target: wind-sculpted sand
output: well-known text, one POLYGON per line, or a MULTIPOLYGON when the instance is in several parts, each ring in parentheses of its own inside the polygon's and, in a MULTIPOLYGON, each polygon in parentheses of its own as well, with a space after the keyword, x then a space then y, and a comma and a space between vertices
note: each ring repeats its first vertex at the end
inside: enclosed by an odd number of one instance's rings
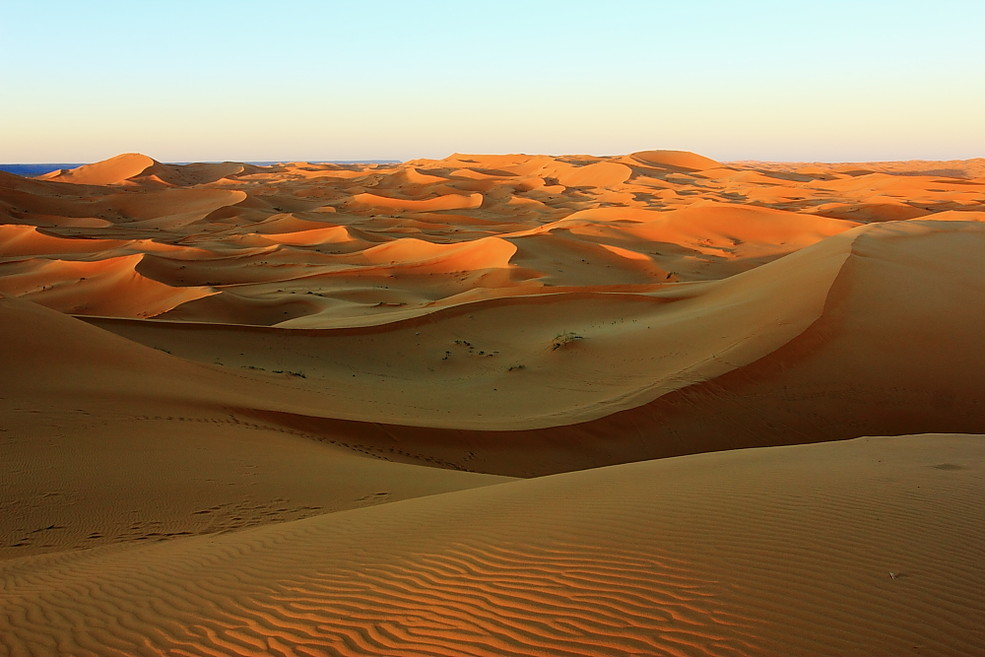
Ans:
POLYGON ((31 180, 0 172, 0 445, 0 655, 968 655, 985 652, 985 580, 982 576, 985 406, 985 161, 844 164, 722 163, 681 151, 647 151, 624 156, 462 155, 390 165, 285 164, 265 167, 237 163, 170 165, 136 153, 31 180))

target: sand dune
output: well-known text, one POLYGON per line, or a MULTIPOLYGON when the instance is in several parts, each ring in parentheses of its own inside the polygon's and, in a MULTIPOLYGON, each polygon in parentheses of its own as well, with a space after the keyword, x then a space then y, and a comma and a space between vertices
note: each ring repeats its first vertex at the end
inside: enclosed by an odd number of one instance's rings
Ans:
POLYGON ((899 161, 887 161, 856 163, 761 162, 757 161, 748 161, 734 162, 730 164, 749 168, 753 167, 771 171, 790 171, 803 172, 809 175, 826 175, 833 171, 847 171, 884 172, 907 176, 917 175, 950 178, 967 179, 982 178, 985 174, 985 158, 975 158, 966 160, 932 161, 921 160, 899 161))
POLYGON ((242 370, 238 374, 212 364, 197 364, 123 339, 41 306, 15 299, 0 299, 0 324, 6 328, 0 355, 7 371, 18 373, 0 380, 0 406, 4 420, 5 508, 0 555, 8 558, 29 552, 86 548, 107 543, 153 541, 169 537, 221 532, 243 527, 494 482, 502 478, 388 462, 381 457, 367 458, 369 447, 259 422, 235 412, 288 387, 293 374, 242 370), (19 503, 11 503, 10 491, 17 491, 19 503))
POLYGON ((645 165, 653 167, 682 169, 694 171, 714 168, 720 166, 718 162, 706 157, 686 151, 670 150, 652 150, 633 153, 628 157, 645 165))
POLYGON ((41 255, 58 256, 73 254, 99 253, 105 250, 117 249, 131 243, 125 240, 76 239, 66 238, 48 233, 36 226, 0 224, 0 257, 41 255))
POLYGON ((156 164, 155 160, 145 155, 137 153, 127 153, 99 162, 85 165, 72 169, 65 169, 52 172, 41 177, 45 180, 81 184, 104 185, 124 182, 131 178, 139 176, 156 164))
POLYGON ((127 153, 107 160, 70 169, 58 170, 39 177, 44 180, 90 185, 131 184, 175 186, 188 186, 212 183, 237 175, 254 173, 260 170, 257 166, 231 162, 217 163, 197 163, 183 166, 163 164, 145 155, 137 153, 127 153))
POLYGON ((859 164, 720 162, 689 152, 651 150, 613 157, 459 154, 392 165, 165 163, 134 153, 31 180, 0 173, 0 450, 0 655, 628 655, 970 655, 985 652, 985 584, 975 563, 985 544, 980 515, 984 384, 985 160, 859 164))
POLYGON ((0 292, 29 299, 64 312, 125 317, 152 317, 192 300, 215 294, 214 290, 204 287, 173 287, 142 276, 136 270, 144 255, 135 254, 92 261, 51 260, 39 258, 0 264, 0 292))
POLYGON ((448 194, 426 199, 407 199, 395 198, 367 193, 352 195, 351 204, 375 209, 397 211, 424 211, 470 209, 479 207, 482 202, 481 194, 462 195, 456 194, 448 194))
POLYGON ((465 469, 525 476, 627 461, 739 447, 818 441, 886 431, 981 431, 982 416, 975 393, 985 386, 977 334, 985 276, 975 267, 984 237, 979 223, 925 223, 862 227, 724 281, 590 293, 583 290, 488 296, 462 295, 457 304, 423 313, 402 307, 378 309, 396 316, 364 327, 355 326, 315 329, 302 317, 282 324, 310 330, 297 331, 108 320, 89 320, 132 340, 161 346, 187 358, 267 371, 283 369, 305 373, 295 387, 319 392, 321 401, 286 407, 268 403, 255 408, 268 420, 333 435, 359 433, 359 427, 341 426, 331 418, 388 424, 384 433, 363 438, 384 449, 394 437, 413 442, 431 456, 465 469), (920 289, 936 302, 915 306, 904 300, 920 289), (901 359, 898 354, 932 351, 935 359, 901 359))
POLYGON ((6 581, 4 642, 14 654, 57 649, 77 654, 296 654, 513 655, 517 654, 806 655, 975 654, 985 638, 985 580, 975 562, 983 537, 976 511, 985 483, 977 466, 985 455, 980 436, 915 436, 709 455, 604 468, 441 495, 224 534, 149 545, 17 559, 0 564, 6 581))

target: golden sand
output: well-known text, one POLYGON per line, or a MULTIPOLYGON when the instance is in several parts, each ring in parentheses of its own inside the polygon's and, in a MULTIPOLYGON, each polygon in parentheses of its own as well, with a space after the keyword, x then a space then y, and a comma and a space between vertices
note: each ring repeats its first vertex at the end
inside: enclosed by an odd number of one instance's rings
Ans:
POLYGON ((0 655, 971 655, 985 652, 985 577, 982 573, 985 434, 985 162, 723 163, 682 151, 647 151, 624 156, 465 155, 372 166, 294 163, 265 167, 237 163, 168 165, 136 153, 31 180, 0 172, 0 455, 0 655))

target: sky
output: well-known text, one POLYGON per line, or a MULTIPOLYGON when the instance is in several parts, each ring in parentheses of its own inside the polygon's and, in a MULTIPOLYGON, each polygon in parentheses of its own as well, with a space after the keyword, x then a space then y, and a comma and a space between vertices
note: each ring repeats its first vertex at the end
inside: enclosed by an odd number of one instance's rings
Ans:
POLYGON ((985 157, 985 0, 830 0, 813 2, 752 0, 442 1, 160 0, 154 1, 0 0, 0 162, 93 162, 124 152, 141 152, 161 161, 241 161, 441 158, 453 153, 619 154, 660 148, 689 150, 720 160, 848 161, 985 157))

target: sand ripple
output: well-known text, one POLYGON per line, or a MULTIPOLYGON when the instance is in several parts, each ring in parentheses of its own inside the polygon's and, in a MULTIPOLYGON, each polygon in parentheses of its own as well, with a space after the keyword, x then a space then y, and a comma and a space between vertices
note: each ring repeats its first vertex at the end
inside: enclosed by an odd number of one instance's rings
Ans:
POLYGON ((985 583, 974 566, 982 536, 975 510, 985 482, 975 465, 985 455, 980 437, 923 436, 731 453, 613 467, 424 498, 230 534, 143 547, 22 559, 5 562, 1 645, 12 655, 234 654, 427 655, 731 655, 902 654, 916 649, 933 655, 967 655, 981 646, 985 583))

